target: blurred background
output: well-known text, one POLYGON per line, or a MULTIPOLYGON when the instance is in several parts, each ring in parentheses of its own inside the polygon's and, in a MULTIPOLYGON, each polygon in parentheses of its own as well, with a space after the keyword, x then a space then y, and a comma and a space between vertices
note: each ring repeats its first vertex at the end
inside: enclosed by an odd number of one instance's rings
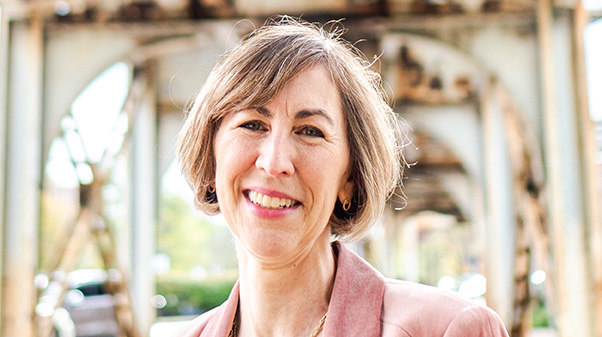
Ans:
POLYGON ((345 38, 355 44, 378 69, 395 111, 407 122, 406 168, 402 185, 388 203, 383 217, 362 242, 348 244, 387 276, 443 287, 491 307, 500 314, 512 336, 602 337, 602 0, 197 0, 0 0, 0 328, 0 337, 168 336, 186 321, 224 301, 237 278, 237 264, 231 235, 221 216, 208 217, 193 209, 192 195, 174 160, 174 146, 185 110, 221 53, 271 16, 283 13, 347 30, 345 38))

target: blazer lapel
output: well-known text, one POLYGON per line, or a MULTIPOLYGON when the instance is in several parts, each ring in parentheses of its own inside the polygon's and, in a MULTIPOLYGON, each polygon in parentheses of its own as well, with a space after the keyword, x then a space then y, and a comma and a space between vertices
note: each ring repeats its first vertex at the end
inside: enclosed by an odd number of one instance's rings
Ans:
POLYGON ((385 286, 384 277, 363 259, 338 242, 333 242, 332 247, 338 256, 335 280, 328 310, 328 314, 324 328, 324 336, 344 336, 348 337, 359 336, 363 337, 380 336, 381 324, 380 320, 385 286))
POLYGON ((236 315, 239 299, 239 281, 237 281, 233 288, 227 301, 217 308, 212 318, 208 321, 206 326, 200 336, 203 337, 227 337, 229 334, 236 315))

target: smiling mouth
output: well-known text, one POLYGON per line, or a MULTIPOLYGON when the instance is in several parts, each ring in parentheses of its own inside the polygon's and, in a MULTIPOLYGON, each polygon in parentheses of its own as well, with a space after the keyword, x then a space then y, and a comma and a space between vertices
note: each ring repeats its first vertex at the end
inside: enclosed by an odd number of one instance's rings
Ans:
POLYGON ((271 197, 255 191, 248 191, 247 195, 250 201, 255 204, 263 208, 270 209, 283 209, 291 207, 297 205, 298 203, 297 201, 290 199, 274 197, 271 197))

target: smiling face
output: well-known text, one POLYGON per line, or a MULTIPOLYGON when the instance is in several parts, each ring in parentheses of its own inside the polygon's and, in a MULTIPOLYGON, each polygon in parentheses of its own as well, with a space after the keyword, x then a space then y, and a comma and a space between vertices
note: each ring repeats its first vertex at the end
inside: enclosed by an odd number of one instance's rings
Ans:
POLYGON ((340 95, 326 67, 319 65, 304 70, 288 82, 277 95, 264 106, 228 113, 223 119, 215 137, 216 187, 220 208, 235 236, 248 252, 263 262, 272 263, 284 262, 303 254, 317 242, 328 244, 330 230, 328 223, 337 197, 341 200, 352 197, 353 185, 348 179, 349 153, 345 121, 342 110, 340 95))

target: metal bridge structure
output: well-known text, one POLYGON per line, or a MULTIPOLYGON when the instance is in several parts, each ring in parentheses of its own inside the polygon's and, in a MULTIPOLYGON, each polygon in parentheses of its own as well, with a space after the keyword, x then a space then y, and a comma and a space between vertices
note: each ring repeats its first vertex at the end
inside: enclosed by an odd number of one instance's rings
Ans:
MULTIPOLYGON (((114 284, 114 294, 123 294, 121 324, 124 336, 146 336, 157 315, 149 300, 154 294, 154 277, 150 261, 154 253, 160 178, 173 160, 173 146, 188 103, 222 53, 271 15, 284 13, 323 23, 345 17, 346 38, 356 44, 369 57, 378 56, 378 64, 392 97, 394 108, 411 126, 407 158, 411 164, 399 193, 408 197, 391 200, 378 230, 371 234, 371 262, 386 274, 395 275, 396 256, 406 256, 405 279, 417 279, 411 249, 425 227, 415 216, 426 211, 449 215, 469 226, 482 273, 487 277, 487 303, 501 315, 513 336, 525 336, 528 329, 529 273, 535 266, 550 275, 545 290, 554 325, 560 337, 602 337, 602 261, 601 166, 596 157, 601 145, 588 109, 583 33, 588 22, 601 17, 601 12, 587 12, 579 0, 516 0, 474 1, 369 0, 281 1, 272 0, 98 1, 0 0, 0 324, 0 337, 48 336, 47 321, 36 309, 45 293, 33 285, 39 270, 41 194, 46 187, 44 171, 53 140, 73 133, 72 105, 88 84, 113 64, 122 63, 129 70, 128 91, 120 112, 125 118, 116 152, 107 151, 98 159, 73 157, 74 165, 83 164, 92 172, 90 181, 80 181, 79 215, 65 225, 65 238, 56 250, 54 270, 65 273, 74 266, 79 244, 98 244, 106 268, 118 270, 123 277, 114 284), (118 243, 103 221, 102 186, 118 159, 128 163, 125 180, 127 220, 118 243), (417 74, 418 81, 406 81, 417 74)), ((50 280, 64 287, 60 278, 50 280)), ((62 295, 55 295, 55 307, 62 295)))

